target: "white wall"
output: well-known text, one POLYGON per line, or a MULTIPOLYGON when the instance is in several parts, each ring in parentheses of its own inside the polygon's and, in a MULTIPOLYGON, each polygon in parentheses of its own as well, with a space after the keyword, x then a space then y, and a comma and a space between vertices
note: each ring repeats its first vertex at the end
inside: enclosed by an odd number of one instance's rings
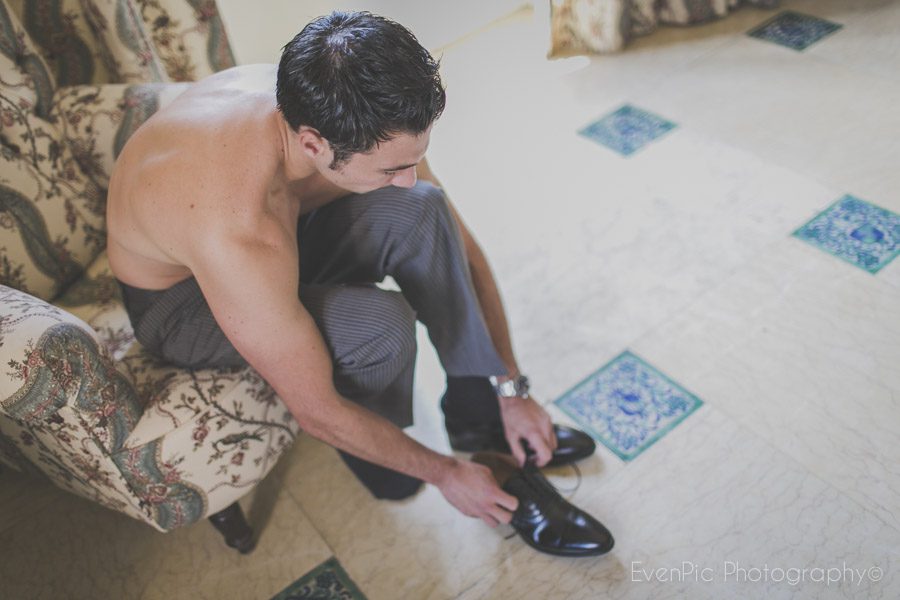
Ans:
POLYGON ((457 40, 499 18, 507 15, 526 4, 526 0, 278 0, 217 0, 238 64, 249 64, 263 62, 276 63, 282 47, 311 19, 336 9, 365 10, 391 18, 410 28, 426 48, 433 50, 457 40))

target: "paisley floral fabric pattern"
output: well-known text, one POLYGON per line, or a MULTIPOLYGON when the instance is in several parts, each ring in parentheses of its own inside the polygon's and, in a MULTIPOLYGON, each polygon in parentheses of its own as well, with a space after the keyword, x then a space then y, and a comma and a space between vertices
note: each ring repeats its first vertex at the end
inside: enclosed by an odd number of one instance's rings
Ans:
POLYGON ((48 477, 60 487, 166 531, 197 521, 232 504, 260 481, 299 432, 298 425, 271 388, 251 369, 185 371, 160 362, 137 344, 105 254, 105 197, 114 161, 133 132, 156 111, 183 92, 187 85, 171 82, 198 78, 235 63, 213 0, 0 0, 0 369, 0 463, 48 477))
POLYGON ((84 268, 105 245, 105 190, 83 174, 66 146, 51 136, 52 127, 32 114, 25 113, 3 132, 15 132, 21 145, 0 147, 0 269, 0 284, 9 285, 50 301, 81 275, 84 268))
POLYGON ((137 503, 118 469, 105 456, 97 442, 123 439, 128 418, 136 421, 136 409, 128 395, 116 399, 115 406, 123 408, 111 424, 103 415, 109 410, 110 392, 124 383, 109 359, 99 348, 96 335, 87 325, 72 315, 28 294, 0 285, 0 360, 5 372, 0 381, 0 452, 4 463, 27 471, 43 473, 60 487, 137 518, 147 519, 136 507, 137 503), (91 429, 85 427, 85 420, 93 420, 95 424, 91 429))
POLYGON ((153 113, 183 91, 186 84, 145 83, 196 78, 235 64, 214 2, 195 0, 3 0, 0 4, 0 167, 0 282, 51 301, 72 284, 103 249, 105 237, 105 196, 114 160, 132 133, 153 113), (112 81, 142 83, 56 86, 61 82, 89 84, 103 76, 112 81), (20 14, 29 28, 21 27, 20 14))
POLYGON ((114 83, 189 81, 198 79, 235 64, 225 29, 214 0, 6 0, 13 12, 18 15, 43 57, 51 66, 60 86, 114 83))
POLYGON ((10 0, 10 8, 19 16, 24 27, 52 71, 59 86, 77 85, 82 83, 103 82, 110 81, 109 73, 104 68, 96 48, 92 44, 93 38, 87 24, 80 14, 82 10, 79 0, 10 0))
POLYGON ((554 57, 587 54, 609 53, 619 51, 634 37, 651 33, 661 24, 689 25, 723 17, 743 3, 766 7, 778 6, 779 0, 551 0, 551 45, 549 56, 554 57))
POLYGON ((272 390, 253 369, 183 371, 160 362, 136 344, 104 253, 80 284, 61 298, 61 302, 81 303, 68 312, 12 288, 0 287, 0 360, 7 370, 0 391, 0 452, 3 462, 33 471, 35 467, 64 488, 142 520, 165 531, 194 522, 231 504, 255 486, 268 472, 300 431, 296 422, 272 390))
POLYGON ((108 186, 109 178, 115 161, 131 134, 154 113, 185 91, 189 84, 153 83, 149 84, 115 84, 61 87, 55 95, 51 113, 56 120, 64 144, 71 149, 72 154, 84 174, 104 189, 108 186))
POLYGON ((183 0, 179 2, 155 0, 135 0, 141 12, 142 22, 151 23, 150 33, 156 50, 165 68, 169 81, 188 81, 198 79, 217 71, 233 66, 235 62, 216 4, 213 0, 183 0))
POLYGON ((0 74, 2 74, 2 123, 5 128, 13 115, 18 111, 32 112, 43 118, 48 114, 56 84, 45 62, 15 16, 4 3, 0 3, 0 74))
POLYGON ((4 3, 0 6, 0 149, 0 284, 10 285, 49 300, 80 276, 84 265, 91 262, 104 243, 105 234, 104 199, 105 191, 82 173, 68 148, 60 138, 55 118, 51 115, 55 83, 43 60, 15 16, 4 3))
POLYGON ((110 269, 105 250, 86 271, 84 275, 70 287, 55 302, 57 306, 85 322, 97 335, 99 342, 114 361, 121 361, 132 348, 135 340, 127 314, 122 303, 119 287, 110 269))

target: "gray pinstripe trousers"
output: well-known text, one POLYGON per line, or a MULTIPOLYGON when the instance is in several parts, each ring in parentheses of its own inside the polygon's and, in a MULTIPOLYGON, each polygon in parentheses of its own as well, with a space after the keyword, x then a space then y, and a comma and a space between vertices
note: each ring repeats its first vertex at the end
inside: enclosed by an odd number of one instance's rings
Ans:
MULTIPOLYGON (((493 345, 472 284, 459 231, 441 189, 420 181, 412 190, 392 187, 341 198, 301 217, 298 224, 300 284, 299 298, 316 322, 334 361, 334 383, 339 393, 403 427, 412 424, 412 385, 416 349, 415 320, 423 322, 448 377, 501 375, 507 372, 493 345), (403 292, 379 290, 374 284, 390 274, 403 292)), ((120 283, 136 337, 147 350, 172 363, 189 368, 247 365, 216 323, 195 279, 191 278, 163 291, 140 290, 120 283)))

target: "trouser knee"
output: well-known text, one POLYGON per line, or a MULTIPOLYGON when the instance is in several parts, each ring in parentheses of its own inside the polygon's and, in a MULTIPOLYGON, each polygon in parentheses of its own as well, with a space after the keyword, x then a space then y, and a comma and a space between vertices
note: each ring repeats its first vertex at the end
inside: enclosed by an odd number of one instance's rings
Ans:
POLYGON ((340 393, 352 399, 362 399, 379 394, 396 382, 398 378, 408 371, 416 356, 415 313, 400 293, 382 290, 372 285, 340 285, 336 286, 302 286, 300 296, 315 320, 332 355, 335 385, 340 393))
POLYGON ((359 196, 366 206, 366 218, 372 225, 386 234, 385 242, 406 245, 415 245, 432 240, 435 227, 444 228, 449 226, 456 229, 456 224, 451 212, 447 198, 442 189, 426 182, 418 182, 413 188, 400 188, 392 187, 384 188, 359 196))

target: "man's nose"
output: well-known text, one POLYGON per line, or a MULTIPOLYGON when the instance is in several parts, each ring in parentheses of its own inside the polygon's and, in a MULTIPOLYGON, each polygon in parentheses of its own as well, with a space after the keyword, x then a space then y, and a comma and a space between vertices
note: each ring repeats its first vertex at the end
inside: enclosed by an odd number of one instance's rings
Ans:
POLYGON ((391 181, 391 185, 404 188, 412 188, 416 183, 417 179, 415 167, 411 167, 395 174, 391 181))

